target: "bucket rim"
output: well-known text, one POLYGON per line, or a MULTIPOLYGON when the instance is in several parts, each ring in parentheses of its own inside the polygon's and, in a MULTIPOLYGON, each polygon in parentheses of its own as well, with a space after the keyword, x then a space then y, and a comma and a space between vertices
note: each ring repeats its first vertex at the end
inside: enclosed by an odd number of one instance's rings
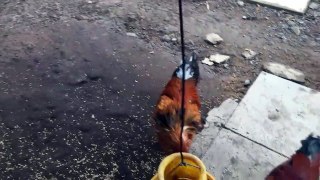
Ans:
MULTIPOLYGON (((164 174, 166 168, 168 164, 174 160, 174 159, 179 158, 180 158, 180 153, 174 153, 164 158, 160 164, 158 169, 158 173, 157 175, 160 180, 165 179, 164 174)), ((184 158, 188 159, 192 159, 197 165, 200 169, 200 179, 202 179, 206 177, 207 176, 206 169, 206 168, 202 161, 196 156, 192 154, 188 153, 183 153, 184 158)))

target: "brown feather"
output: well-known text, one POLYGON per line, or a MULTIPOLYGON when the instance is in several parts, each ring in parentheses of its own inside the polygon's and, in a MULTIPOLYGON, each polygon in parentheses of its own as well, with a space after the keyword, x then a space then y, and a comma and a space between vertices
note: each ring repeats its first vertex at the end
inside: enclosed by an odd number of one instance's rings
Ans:
MULTIPOLYGON (((180 152, 180 132, 181 128, 180 125, 181 121, 179 115, 181 108, 181 100, 182 84, 181 79, 173 76, 165 87, 158 101, 154 115, 154 119, 161 122, 156 125, 159 142, 163 149, 167 152, 180 152)), ((195 135, 197 133, 197 129, 201 129, 203 125, 201 121, 200 106, 201 108, 200 101, 197 91, 195 79, 190 79, 185 81, 185 118, 184 120, 185 124, 188 128, 184 130, 183 135, 183 146, 182 150, 187 153, 189 150, 195 135)))

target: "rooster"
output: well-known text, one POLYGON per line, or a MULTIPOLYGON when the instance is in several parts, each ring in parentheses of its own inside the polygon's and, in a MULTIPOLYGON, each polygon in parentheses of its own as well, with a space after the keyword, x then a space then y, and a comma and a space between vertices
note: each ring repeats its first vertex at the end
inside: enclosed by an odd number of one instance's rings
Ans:
POLYGON ((290 159, 274 169, 266 178, 266 180, 320 180, 320 136, 315 137, 311 134, 305 140, 301 141, 302 147, 298 150, 296 152, 290 159))
POLYGON ((185 106, 184 104, 185 109, 184 120, 183 137, 182 150, 180 147, 181 120, 180 117, 181 109, 182 87, 183 65, 178 66, 174 72, 170 80, 165 87, 159 98, 153 117, 156 123, 156 127, 159 143, 163 150, 167 153, 171 153, 183 151, 184 152, 188 152, 195 136, 199 132, 203 129, 205 121, 201 119, 200 106, 201 108, 200 101, 197 91, 197 86, 199 79, 199 69, 196 55, 197 54, 193 53, 188 61, 186 59, 185 70, 185 106))

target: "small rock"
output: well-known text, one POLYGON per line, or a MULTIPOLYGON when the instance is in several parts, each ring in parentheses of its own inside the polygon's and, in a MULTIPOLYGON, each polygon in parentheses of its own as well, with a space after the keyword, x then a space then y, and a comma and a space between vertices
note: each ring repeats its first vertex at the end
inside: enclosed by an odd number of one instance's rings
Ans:
POLYGON ((213 62, 208 59, 210 58, 206 58, 200 62, 203 62, 201 63, 211 66, 214 64, 213 62))
POLYGON ((223 64, 224 68, 228 69, 229 65, 230 64, 224 64, 224 66, 223 64))
POLYGON ((211 55, 209 58, 209 60, 215 63, 218 63, 219 64, 226 61, 230 59, 230 56, 218 54, 214 54, 216 55, 211 55))
POLYGON ((177 38, 172 38, 171 41, 173 42, 177 42, 177 38))
POLYGON ((244 85, 247 86, 249 86, 251 83, 252 82, 248 79, 244 81, 244 85))
POLYGON ((257 20, 258 18, 254 16, 242 16, 242 19, 245 20, 257 20))
POLYGON ((238 0, 237 3, 239 6, 244 6, 244 2, 240 0, 238 0))
POLYGON ((305 77, 304 73, 299 70, 291 68, 291 67, 282 64, 271 62, 267 62, 269 63, 264 63, 262 68, 266 71, 280 77, 297 82, 302 83, 306 82, 305 81, 305 77))
POLYGON ((296 23, 294 21, 290 20, 286 23, 290 26, 296 26, 296 23))
POLYGON ((207 34, 206 37, 205 41, 214 45, 218 44, 222 42, 223 42, 223 40, 219 35, 214 33, 209 33, 211 34, 207 34))
POLYGON ((164 35, 161 39, 162 41, 169 42, 171 41, 171 39, 169 35, 164 35))
POLYGON ((300 35, 301 33, 300 28, 297 26, 293 26, 291 27, 292 33, 293 31, 296 35, 300 35))
POLYGON ((254 51, 250 49, 245 49, 245 50, 242 54, 243 57, 248 60, 255 58, 257 55, 258 54, 254 51))
POLYGON ((319 8, 319 4, 314 2, 311 2, 309 6, 309 8, 315 10, 319 8))
POLYGON ((138 37, 135 33, 129 32, 125 34, 128 36, 133 37, 138 37))
POLYGON ((76 18, 74 19, 81 20, 86 20, 90 19, 86 16, 82 15, 78 15, 74 17, 76 18))
POLYGON ((86 2, 89 4, 92 4, 94 2, 90 0, 86 2))

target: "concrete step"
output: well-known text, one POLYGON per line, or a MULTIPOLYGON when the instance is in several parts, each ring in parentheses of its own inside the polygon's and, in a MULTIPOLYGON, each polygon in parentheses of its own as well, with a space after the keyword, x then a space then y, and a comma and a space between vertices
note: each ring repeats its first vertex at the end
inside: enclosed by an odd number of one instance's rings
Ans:
POLYGON ((209 112, 207 119, 209 126, 198 136, 193 145, 191 153, 200 157, 206 165, 209 172, 213 173, 219 179, 262 179, 275 167, 286 160, 289 157, 301 146, 300 141, 305 138, 311 133, 319 134, 320 124, 320 93, 316 91, 301 85, 284 79, 262 71, 245 96, 239 104, 234 100, 227 100, 218 108, 216 108, 209 112))

